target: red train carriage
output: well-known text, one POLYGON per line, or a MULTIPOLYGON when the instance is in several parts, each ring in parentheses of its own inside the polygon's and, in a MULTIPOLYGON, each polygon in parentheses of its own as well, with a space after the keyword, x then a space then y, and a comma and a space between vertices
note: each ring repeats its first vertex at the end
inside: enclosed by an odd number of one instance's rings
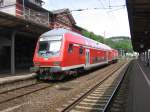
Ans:
POLYGON ((112 50, 113 54, 113 58, 112 60, 113 64, 115 62, 117 62, 118 58, 118 51, 114 49, 112 50))
POLYGON ((60 79, 65 75, 67 75, 74 71, 81 70, 86 70, 100 65, 107 64, 117 58, 118 55, 116 50, 114 50, 108 46, 90 39, 78 34, 68 30, 60 28, 59 28, 47 32, 41 35, 37 43, 37 44, 33 60, 34 64, 34 69, 39 75, 40 73, 40 78, 49 79, 60 79))

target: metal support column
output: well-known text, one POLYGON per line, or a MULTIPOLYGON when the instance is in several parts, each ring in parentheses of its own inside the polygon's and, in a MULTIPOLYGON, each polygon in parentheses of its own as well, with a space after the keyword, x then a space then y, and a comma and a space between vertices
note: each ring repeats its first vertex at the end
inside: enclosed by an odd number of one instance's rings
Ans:
POLYGON ((146 54, 146 65, 149 66, 149 57, 148 53, 149 53, 147 49, 146 54))
POLYGON ((13 31, 11 37, 11 74, 14 75, 15 73, 15 39, 16 31, 13 31))
POLYGON ((147 51, 145 51, 145 62, 147 62, 147 51))

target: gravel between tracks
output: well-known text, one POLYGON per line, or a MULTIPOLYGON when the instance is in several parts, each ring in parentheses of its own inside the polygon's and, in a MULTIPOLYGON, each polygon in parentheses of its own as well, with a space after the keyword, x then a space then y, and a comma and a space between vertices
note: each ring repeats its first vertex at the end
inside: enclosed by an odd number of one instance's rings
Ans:
MULTIPOLYGON (((95 83, 98 81, 102 80, 106 75, 104 72, 108 71, 110 68, 114 66, 120 64, 118 63, 116 63, 100 69, 87 75, 82 76, 69 81, 62 82, 54 86, 37 92, 23 97, 12 101, 4 104, 3 108, 0 107, 0 110, 4 110, 8 112, 10 111, 15 112, 57 112, 57 110, 56 109, 60 108, 60 107, 72 98, 73 98, 79 93, 80 93, 90 87, 95 83)), ((119 62, 121 63, 123 62, 119 62)))

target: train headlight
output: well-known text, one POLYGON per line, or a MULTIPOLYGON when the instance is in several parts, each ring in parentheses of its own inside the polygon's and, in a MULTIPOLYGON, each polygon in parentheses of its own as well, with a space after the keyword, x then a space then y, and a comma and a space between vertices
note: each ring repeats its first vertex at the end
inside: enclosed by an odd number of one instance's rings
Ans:
POLYGON ((54 62, 53 61, 53 65, 56 66, 60 66, 61 63, 58 61, 54 62))
POLYGON ((40 66, 40 62, 34 62, 35 67, 36 66, 40 66))

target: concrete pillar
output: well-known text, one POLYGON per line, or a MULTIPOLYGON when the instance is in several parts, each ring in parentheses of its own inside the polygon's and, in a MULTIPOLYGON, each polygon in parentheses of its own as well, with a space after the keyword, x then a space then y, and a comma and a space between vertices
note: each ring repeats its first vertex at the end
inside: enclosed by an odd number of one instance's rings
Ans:
POLYGON ((149 57, 148 53, 149 53, 147 49, 146 54, 146 65, 149 66, 149 57))
POLYGON ((145 50, 145 62, 147 62, 147 52, 145 50))
POLYGON ((139 53, 138 58, 141 62, 142 53, 139 53))
POLYGON ((11 74, 14 75, 15 73, 15 39, 16 31, 13 31, 11 37, 11 74))

